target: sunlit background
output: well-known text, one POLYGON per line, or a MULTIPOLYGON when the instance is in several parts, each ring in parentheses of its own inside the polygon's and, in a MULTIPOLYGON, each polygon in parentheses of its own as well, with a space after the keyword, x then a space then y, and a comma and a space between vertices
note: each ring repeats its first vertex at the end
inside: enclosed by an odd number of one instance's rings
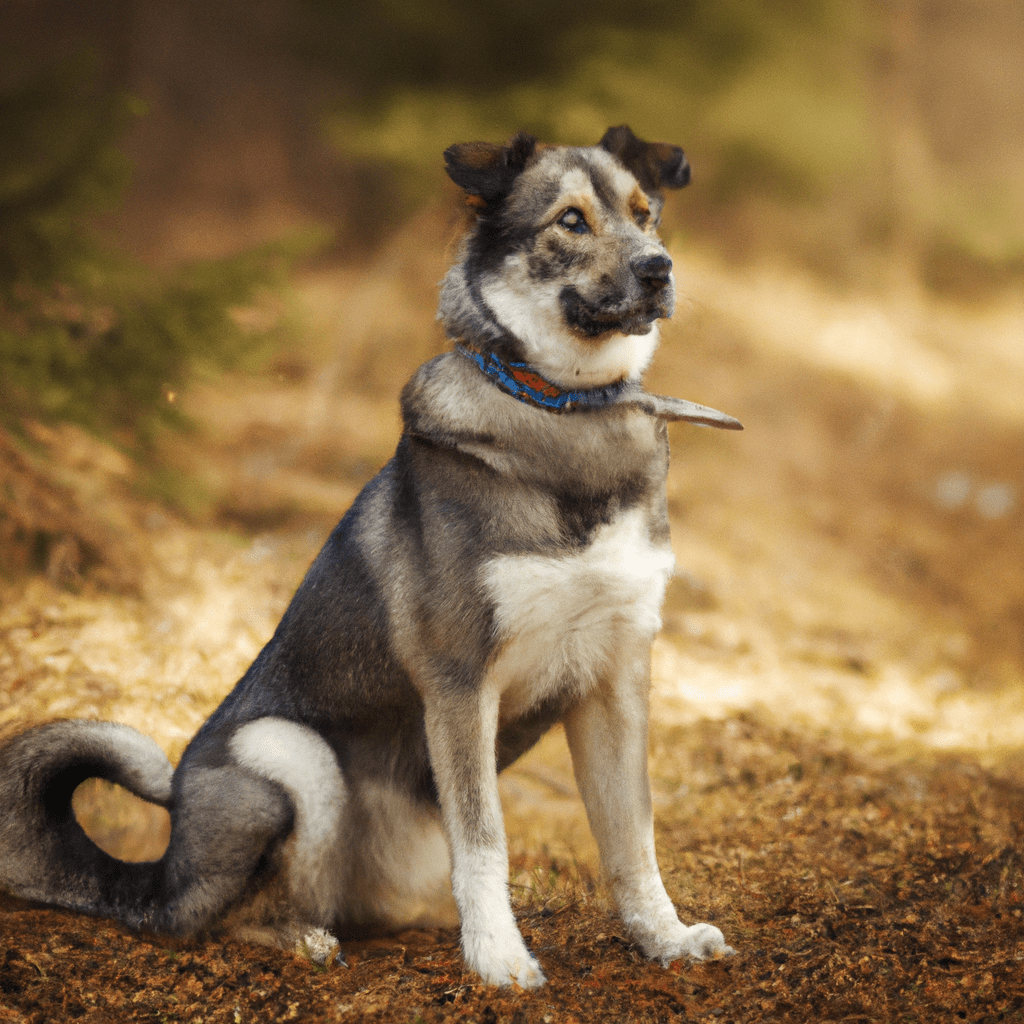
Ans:
POLYGON ((972 750, 1013 767, 1024 736, 1024 21, 1015 0, 650 0, 524 0, 510 4, 441 0, 335 3, 328 0, 6 0, 0 48, 0 564, 3 568, 0 725, 72 712, 131 720, 177 751, 265 640, 327 528, 395 446, 398 390, 415 365, 446 344, 433 320, 437 286, 463 222, 459 195, 443 174, 440 152, 453 141, 500 140, 525 127, 546 141, 591 144, 613 123, 686 148, 694 184, 668 201, 664 232, 675 261, 680 299, 648 386, 719 407, 745 421, 743 436, 674 427, 670 498, 678 566, 655 656, 657 713, 668 721, 754 710, 820 728, 972 750))

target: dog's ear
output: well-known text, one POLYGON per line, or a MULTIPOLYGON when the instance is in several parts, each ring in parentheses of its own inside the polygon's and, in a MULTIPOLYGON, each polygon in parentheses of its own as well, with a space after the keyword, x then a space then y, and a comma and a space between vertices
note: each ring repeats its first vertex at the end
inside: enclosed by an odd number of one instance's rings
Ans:
POLYGON ((627 125, 621 125, 607 130, 599 145, 618 159, 637 179, 643 189, 649 193, 657 193, 663 188, 681 188, 689 183, 691 176, 690 166, 681 148, 665 143, 649 143, 638 138, 627 125))
POLYGON ((525 132, 519 132, 504 146, 483 142, 454 144, 445 151, 444 156, 447 172, 451 179, 471 196, 478 197, 488 204, 501 200, 510 192, 516 178, 523 170, 536 149, 537 141, 535 137, 525 132))

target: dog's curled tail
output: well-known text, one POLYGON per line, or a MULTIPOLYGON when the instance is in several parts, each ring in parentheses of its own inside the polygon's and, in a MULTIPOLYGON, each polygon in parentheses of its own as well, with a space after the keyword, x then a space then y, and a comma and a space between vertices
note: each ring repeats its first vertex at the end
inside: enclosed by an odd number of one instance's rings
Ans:
POLYGON ((161 862, 129 863, 112 858, 93 843, 76 820, 71 801, 77 785, 94 776, 117 783, 144 800, 166 807, 170 807, 172 767, 157 743, 128 726, 106 722, 66 720, 29 729, 0 748, 0 888, 19 897, 110 917, 138 926, 150 919, 162 889, 163 867, 161 862))

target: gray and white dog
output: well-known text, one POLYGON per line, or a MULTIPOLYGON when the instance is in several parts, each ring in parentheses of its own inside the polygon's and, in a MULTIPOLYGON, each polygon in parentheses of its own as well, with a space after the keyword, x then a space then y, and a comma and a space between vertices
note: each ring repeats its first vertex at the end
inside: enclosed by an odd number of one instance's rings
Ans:
POLYGON ((508 892, 508 858, 496 778, 557 722, 564 723, 579 789, 627 932, 648 957, 662 962, 729 952, 717 927, 680 922, 657 867, 647 766, 650 651, 672 562, 665 488, 670 419, 738 429, 737 421, 705 407, 644 392, 639 381, 657 345, 657 322, 673 311, 672 263, 657 234, 663 189, 685 186, 691 171, 679 147, 643 142, 621 125, 591 148, 544 146, 522 132, 505 145, 457 144, 445 152, 448 174, 468 195, 476 219, 443 283, 439 316, 456 347, 421 366, 401 394, 404 429, 394 457, 364 489, 312 564, 270 642, 188 746, 175 770, 155 743, 125 725, 65 720, 30 729, 0 749, 0 886, 15 895, 118 919, 135 928, 180 935, 223 928, 242 938, 291 947, 308 933, 453 921, 457 907, 465 963, 488 984, 536 987, 546 979, 517 929, 508 892), (106 778, 171 811, 171 837, 165 856, 153 863, 123 863, 98 850, 79 826, 70 805, 75 786, 88 777, 106 778))

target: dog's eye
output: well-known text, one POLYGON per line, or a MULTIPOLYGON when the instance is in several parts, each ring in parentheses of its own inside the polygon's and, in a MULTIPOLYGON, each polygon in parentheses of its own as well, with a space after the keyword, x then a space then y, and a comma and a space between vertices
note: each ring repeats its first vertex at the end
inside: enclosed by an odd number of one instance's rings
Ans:
POLYGON ((634 220, 637 225, 642 228, 646 228, 649 224, 651 220, 650 211, 645 209, 636 209, 634 212, 634 220))
POLYGON ((574 233, 582 234, 588 233, 590 229, 585 217, 579 209, 575 208, 570 208, 561 215, 558 221, 559 225, 574 233))

